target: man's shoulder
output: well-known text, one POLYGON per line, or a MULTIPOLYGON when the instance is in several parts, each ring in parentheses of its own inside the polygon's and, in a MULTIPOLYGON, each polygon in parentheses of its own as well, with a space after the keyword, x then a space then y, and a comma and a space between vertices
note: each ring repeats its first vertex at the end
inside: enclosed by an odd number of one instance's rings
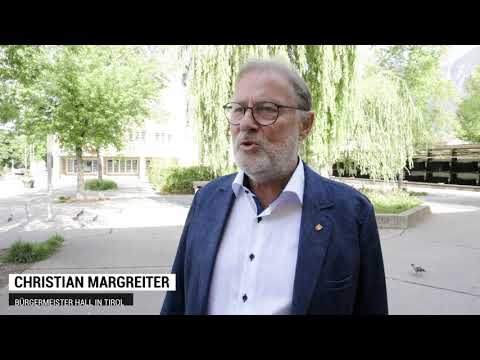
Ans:
POLYGON ((323 180, 330 189, 335 193, 336 197, 348 199, 358 199, 358 201, 364 201, 370 203, 369 199, 361 192, 350 185, 344 183, 333 179, 329 179, 322 177, 323 180))
POLYGON ((233 173, 227 175, 221 176, 209 182, 204 186, 200 189, 199 189, 197 193, 199 198, 207 197, 212 194, 218 190, 231 190, 231 186, 234 180, 237 173, 233 173))
POLYGON ((373 207, 369 199, 359 191, 353 187, 344 183, 331 179, 326 178, 317 173, 313 170, 309 168, 311 180, 318 192, 322 193, 325 197, 329 199, 334 206, 339 210, 352 212, 361 217, 362 216, 373 207))

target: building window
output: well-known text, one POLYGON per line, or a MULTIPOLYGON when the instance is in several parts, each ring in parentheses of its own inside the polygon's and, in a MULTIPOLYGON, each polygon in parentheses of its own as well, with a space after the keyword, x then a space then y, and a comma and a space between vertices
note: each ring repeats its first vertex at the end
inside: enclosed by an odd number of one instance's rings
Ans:
POLYGON ((138 167, 138 160, 130 159, 119 158, 117 159, 111 159, 107 160, 107 173, 112 174, 133 174, 137 173, 138 167))
MULTIPOLYGON (((83 160, 83 171, 88 174, 97 172, 98 166, 98 161, 96 160, 83 160)), ((77 160, 75 159, 67 159, 67 173, 76 173, 77 171, 77 160)))
POLYGON ((159 139, 160 135, 161 134, 157 133, 155 135, 155 139, 158 143, 159 139))
POLYGON ((83 162, 84 168, 84 172, 88 172, 88 173, 92 172, 92 161, 90 160, 86 160, 84 161, 83 162))
POLYGON ((168 134, 168 144, 172 143, 171 142, 172 135, 170 134, 168 134))

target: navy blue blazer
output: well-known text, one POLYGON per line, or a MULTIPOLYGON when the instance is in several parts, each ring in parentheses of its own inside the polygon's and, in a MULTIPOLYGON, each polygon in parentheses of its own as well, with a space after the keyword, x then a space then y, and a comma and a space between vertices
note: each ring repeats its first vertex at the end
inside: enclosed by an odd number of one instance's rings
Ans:
MULTIPOLYGON (((388 314, 388 309, 384 267, 378 231, 373 206, 365 196, 351 187, 322 177, 304 164, 305 183, 298 253, 292 303, 292 314, 388 314), (314 230, 317 224, 323 225, 323 229, 319 231, 314 230)), ((221 177, 211 182, 196 193, 185 223, 171 273, 176 273, 176 291, 167 292, 160 314, 207 314, 208 298, 214 265, 222 234, 235 198, 231 186, 236 174, 221 177)))

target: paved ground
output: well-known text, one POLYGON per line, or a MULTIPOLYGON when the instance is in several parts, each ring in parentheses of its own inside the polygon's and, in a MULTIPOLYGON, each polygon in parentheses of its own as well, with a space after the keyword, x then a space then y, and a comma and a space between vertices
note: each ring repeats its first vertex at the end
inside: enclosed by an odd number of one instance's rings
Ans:
MULTIPOLYGON (((18 237, 30 240, 45 240, 51 233, 60 232, 65 238, 65 244, 59 252, 47 260, 35 264, 25 272, 31 273, 67 273, 71 272, 98 273, 162 273, 169 272, 192 196, 164 196, 157 194, 144 182, 133 179, 117 179, 123 191, 104 193, 110 199, 102 202, 78 204, 54 204, 52 210, 55 221, 49 222, 44 200, 38 200, 38 205, 32 206, 30 221, 25 218, 24 202, 46 194, 39 185, 38 189, 23 189, 14 184, 15 180, 0 180, 0 249, 8 246, 18 237), (86 214, 76 222, 72 218, 82 208, 86 214), (5 222, 13 207, 15 211, 13 222, 5 222), (91 221, 97 214, 99 219, 91 221)), ((390 314, 480 314, 480 222, 480 193, 448 190, 424 189, 430 194, 423 198, 431 207, 433 214, 416 227, 405 230, 380 230, 386 270, 390 314), (410 267, 411 262, 422 266, 428 271, 420 276, 414 275, 410 267)), ((9 308, 7 287, 0 290, 0 314, 158 314, 163 300, 162 293, 134 293, 134 306, 121 308, 96 307, 34 308, 9 308)), ((60 184, 53 197, 63 194, 73 194, 73 180, 60 184)), ((416 186, 415 191, 423 191, 416 186)))
POLYGON ((480 314, 480 194, 462 191, 424 189, 430 194, 424 197, 426 203, 431 206, 432 214, 420 224, 405 231, 381 230, 382 245, 385 261, 390 309, 393 314, 480 314), (410 263, 421 265, 428 271, 420 276, 415 276, 410 269, 410 263))

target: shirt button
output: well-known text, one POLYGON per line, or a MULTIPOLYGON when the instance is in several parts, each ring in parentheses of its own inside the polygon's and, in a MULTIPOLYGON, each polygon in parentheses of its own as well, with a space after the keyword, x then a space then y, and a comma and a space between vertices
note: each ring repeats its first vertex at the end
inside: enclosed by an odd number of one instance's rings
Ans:
POLYGON ((242 298, 244 303, 245 302, 246 302, 248 298, 248 297, 245 293, 242 298))
POLYGON ((245 190, 245 193, 248 194, 249 194, 249 191, 245 190))
POLYGON ((255 257, 253 253, 252 254, 251 253, 249 257, 252 262, 255 257))

